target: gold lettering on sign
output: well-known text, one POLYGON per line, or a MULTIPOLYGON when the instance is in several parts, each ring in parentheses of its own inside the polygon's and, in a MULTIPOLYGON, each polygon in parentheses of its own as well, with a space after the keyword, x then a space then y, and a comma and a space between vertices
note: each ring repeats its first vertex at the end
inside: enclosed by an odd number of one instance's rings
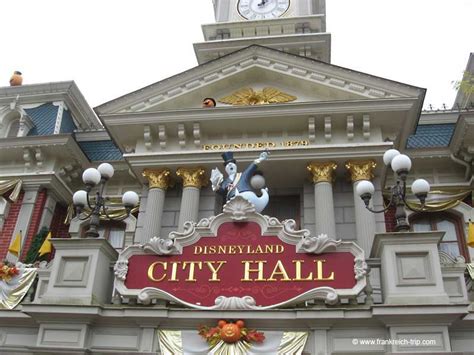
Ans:
POLYGON ((264 269, 264 265, 267 261, 260 260, 258 261, 241 261, 243 262, 241 263, 245 265, 244 272, 244 278, 241 279, 241 281, 266 281, 264 277, 263 276, 264 269), (257 279, 251 279, 250 277, 250 273, 253 272, 258 272, 258 276, 257 279), (253 269, 250 267, 250 263, 258 263, 258 267, 257 269, 253 269))
POLYGON ((184 271, 189 264, 189 269, 188 278, 185 279, 185 281, 190 281, 194 282, 198 281, 195 278, 195 265, 197 265, 200 271, 201 269, 202 271, 202 262, 190 261, 184 261, 183 264, 182 268, 184 271))
POLYGON ((212 273, 212 278, 208 280, 211 281, 220 281, 220 279, 218 277, 218 273, 222 266, 228 262, 226 261, 219 261, 213 262, 215 261, 207 261, 206 263, 208 267, 212 273), (217 263, 219 264, 217 268, 217 270, 214 266, 213 263, 217 263))
POLYGON ((175 262, 172 262, 172 266, 171 277, 168 281, 176 281, 174 282, 180 281, 177 278, 177 268, 180 263, 181 265, 181 262, 179 261, 175 262))
POLYGON ((167 269, 167 263, 165 262, 158 261, 151 264, 148 269, 148 278, 152 281, 159 282, 163 280, 166 276, 166 272, 164 273, 162 277, 158 279, 154 278, 154 270, 155 266, 160 264, 163 266, 163 270, 166 271, 167 269))
POLYGON ((234 150, 249 149, 253 149, 276 148, 277 146, 286 147, 300 147, 309 146, 310 142, 307 140, 290 140, 288 141, 274 142, 268 141, 264 142, 244 143, 206 144, 201 145, 201 148, 206 151, 234 150))
POLYGON ((334 280, 334 272, 330 272, 332 273, 327 277, 323 277, 323 263, 327 262, 325 261, 327 260, 314 260, 315 264, 316 262, 317 273, 317 277, 314 279, 320 281, 325 281, 334 280))
POLYGON ((295 260, 291 261, 295 264, 295 279, 294 277, 293 281, 311 281, 313 278, 313 274, 311 271, 309 274, 306 278, 302 278, 301 272, 302 264, 305 261, 301 260, 295 260))
POLYGON ((281 261, 279 260, 275 266, 270 277, 266 280, 269 281, 279 281, 273 276, 280 275, 282 276, 281 281, 291 281, 291 279, 289 278, 287 273, 281 261))

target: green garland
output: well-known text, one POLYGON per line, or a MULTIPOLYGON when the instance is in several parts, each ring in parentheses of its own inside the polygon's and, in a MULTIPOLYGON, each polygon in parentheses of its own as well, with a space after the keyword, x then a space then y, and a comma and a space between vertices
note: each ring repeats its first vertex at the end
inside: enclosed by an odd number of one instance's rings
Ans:
POLYGON ((25 259, 24 262, 26 264, 31 264, 38 260, 45 260, 47 259, 49 255, 48 254, 44 255, 41 257, 39 257, 38 252, 47 236, 49 232, 48 228, 46 227, 42 227, 38 233, 34 238, 31 244, 25 259))

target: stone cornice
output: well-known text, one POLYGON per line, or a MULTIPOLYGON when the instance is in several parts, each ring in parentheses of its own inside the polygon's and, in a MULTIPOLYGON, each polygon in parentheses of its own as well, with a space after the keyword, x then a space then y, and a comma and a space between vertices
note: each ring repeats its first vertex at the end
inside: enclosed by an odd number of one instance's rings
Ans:
MULTIPOLYGON (((287 160, 285 159, 311 161, 317 155, 319 159, 334 160, 342 166, 347 159, 367 159, 371 157, 377 160, 383 166, 382 159, 383 153, 388 149, 392 147, 392 143, 388 142, 382 142, 380 143, 368 143, 364 145, 352 144, 328 145, 324 144, 282 149, 271 149, 271 154, 272 160, 287 160)), ((167 153, 163 152, 135 154, 124 154, 124 158, 133 168, 140 167, 173 167, 197 164, 203 165, 210 164, 214 165, 222 163, 221 152, 197 150, 190 150, 177 153, 173 152, 167 153)), ((254 149, 236 152, 239 163, 252 162, 259 151, 254 149)))
POLYGON ((58 82, 18 86, 14 87, 0 87, 0 105, 8 105, 10 102, 18 97, 18 105, 42 102, 49 102, 64 101, 68 109, 70 109, 77 123, 84 128, 91 128, 89 127, 100 128, 102 125, 80 91, 74 81, 66 81, 64 82, 58 82))
POLYGON ((156 112, 125 113, 113 114, 105 114, 100 117, 108 127, 120 126, 154 124, 158 121, 164 124, 170 122, 186 122, 193 121, 197 122, 221 120, 249 118, 280 117, 287 120, 288 115, 294 116, 302 116, 307 117, 311 115, 352 114, 356 112, 372 113, 379 112, 407 111, 413 108, 417 100, 416 98, 385 98, 387 99, 338 101, 300 102, 274 105, 217 107, 211 110, 198 108, 183 110, 172 110, 156 112))
POLYGON ((251 27, 260 27, 263 25, 271 26, 270 25, 282 26, 285 25, 293 25, 296 23, 308 23, 315 32, 323 32, 326 30, 323 28, 324 20, 324 15, 312 15, 310 16, 304 16, 298 17, 295 22, 295 18, 290 18, 286 17, 275 19, 268 23, 268 24, 264 22, 263 24, 261 20, 252 20, 229 22, 222 22, 207 24, 202 25, 203 34, 206 41, 214 40, 217 34, 217 30, 222 29, 239 29, 251 27))
POLYGON ((0 179, 16 178, 20 178, 22 180, 23 186, 37 189, 41 187, 48 189, 48 193, 53 195, 56 200, 65 202, 66 203, 70 203, 72 200, 73 191, 71 189, 62 179, 53 172, 37 172, 35 173, 29 173, 15 174, 14 176, 6 175, 0 175, 0 179))
POLYGON ((260 67, 277 72, 296 76, 305 80, 314 80, 319 83, 345 90, 352 90, 362 96, 362 92, 367 92, 368 97, 380 98, 390 96, 415 97, 419 100, 424 97, 425 90, 405 84, 381 78, 307 58, 256 45, 254 45, 196 67, 174 76, 108 102, 95 108, 96 112, 101 116, 105 114, 122 111, 139 111, 146 110, 171 96, 176 97, 190 90, 198 90, 209 83, 233 75, 235 71, 229 68, 236 66, 245 69, 254 66, 260 67), (289 70, 296 73, 285 73, 289 70))
POLYGON ((37 136, 16 137, 0 139, 0 150, 11 150, 27 148, 43 148, 49 150, 58 148, 64 151, 64 147, 70 152, 73 157, 83 164, 88 164, 89 161, 74 139, 71 134, 57 134, 59 135, 37 136))

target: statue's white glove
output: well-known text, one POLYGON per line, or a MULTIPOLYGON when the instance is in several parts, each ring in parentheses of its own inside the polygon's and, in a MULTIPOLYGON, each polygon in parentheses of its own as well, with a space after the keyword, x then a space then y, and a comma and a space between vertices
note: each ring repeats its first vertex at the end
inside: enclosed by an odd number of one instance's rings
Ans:
POLYGON ((265 160, 267 160, 269 153, 267 150, 265 151, 261 153, 260 152, 259 158, 254 160, 255 165, 256 164, 260 164, 259 163, 265 160))
POLYGON ((212 189, 214 192, 217 191, 220 187, 220 186, 223 181, 223 175, 218 168, 216 168, 211 171, 211 175, 210 180, 212 185, 212 189))

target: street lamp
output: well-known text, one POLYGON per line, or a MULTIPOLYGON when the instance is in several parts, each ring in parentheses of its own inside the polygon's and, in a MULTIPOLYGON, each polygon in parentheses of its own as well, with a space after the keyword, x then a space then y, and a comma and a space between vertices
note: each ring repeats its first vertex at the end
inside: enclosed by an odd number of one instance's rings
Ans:
POLYGON ((127 213, 125 217, 115 218, 108 215, 103 194, 106 183, 114 175, 114 169, 112 165, 107 163, 101 163, 97 169, 89 168, 84 171, 82 177, 83 181, 86 186, 85 190, 76 191, 73 196, 73 202, 76 212, 76 214, 80 220, 84 220, 89 219, 88 229, 85 233, 86 237, 93 238, 99 237, 98 229, 100 221, 100 214, 101 210, 106 217, 110 220, 122 220, 128 217, 133 207, 137 205, 139 201, 138 195, 132 191, 125 192, 122 197, 122 201, 127 213), (90 197, 89 195, 93 188, 98 185, 98 187, 94 203, 91 203, 90 197), (79 217, 86 205, 91 211, 84 218, 79 217))
POLYGON ((387 211, 391 206, 396 206, 396 211, 395 215, 396 221, 395 231, 408 231, 410 227, 407 221, 405 207, 416 212, 423 211, 427 195, 430 189, 429 183, 423 179, 418 179, 413 182, 411 188, 413 194, 420 200, 421 208, 417 209, 412 208, 407 204, 406 197, 406 180, 412 164, 409 157, 394 149, 390 149, 384 153, 383 160, 386 166, 390 166, 397 175, 397 184, 391 187, 391 197, 388 206, 382 210, 375 210, 369 207, 370 200, 375 190, 374 186, 370 181, 364 180, 357 185, 356 192, 364 202, 367 209, 374 213, 381 213, 387 211))

